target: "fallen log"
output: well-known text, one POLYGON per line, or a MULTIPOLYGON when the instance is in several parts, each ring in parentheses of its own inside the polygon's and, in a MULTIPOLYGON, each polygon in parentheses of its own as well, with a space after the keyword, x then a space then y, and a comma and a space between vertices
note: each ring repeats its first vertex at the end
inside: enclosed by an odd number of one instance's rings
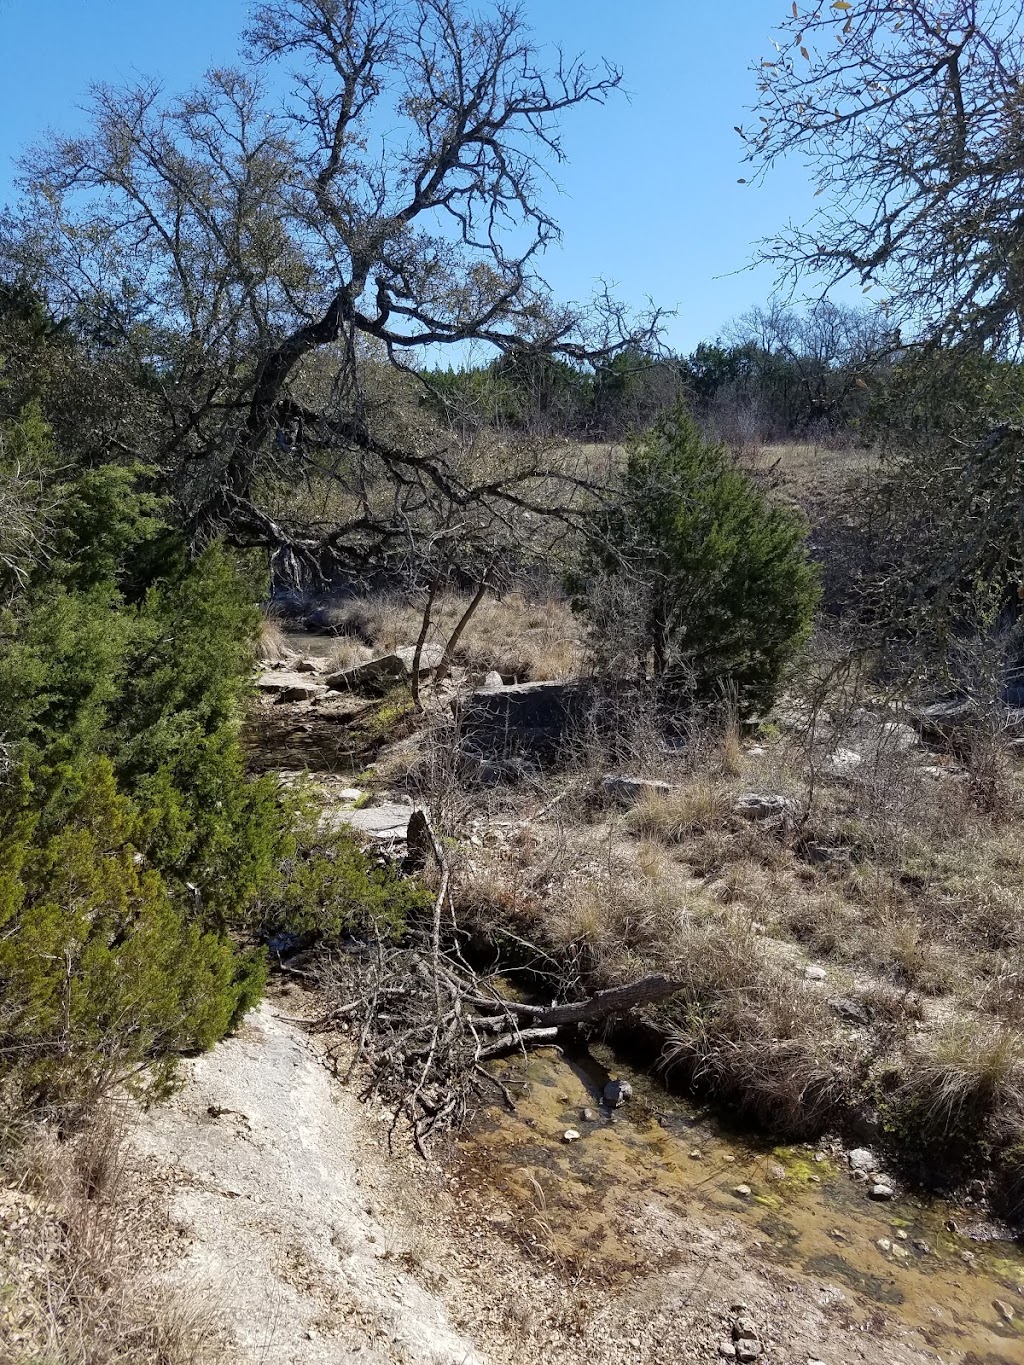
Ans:
POLYGON ((634 982, 601 991, 580 1002, 545 1007, 531 1014, 531 1018, 537 1025, 561 1027, 574 1024, 596 1022, 615 1014, 654 1003, 683 989, 686 982, 659 974, 651 974, 634 982))
POLYGON ((501 1014, 481 1015, 467 1021, 478 1027, 493 1028, 509 1015, 529 1020, 540 1027, 559 1027, 580 1023, 598 1022, 614 1014, 657 1002, 683 989, 686 982, 659 974, 651 974, 634 982, 600 991, 582 1001, 558 1005, 544 1006, 481 996, 477 994, 463 996, 464 1001, 479 1009, 500 1010, 501 1014))
POLYGON ((557 1027, 527 1029, 508 1034, 479 1050, 476 1057, 477 1063, 498 1058, 532 1045, 551 1042, 556 1038, 559 1031, 557 1027))

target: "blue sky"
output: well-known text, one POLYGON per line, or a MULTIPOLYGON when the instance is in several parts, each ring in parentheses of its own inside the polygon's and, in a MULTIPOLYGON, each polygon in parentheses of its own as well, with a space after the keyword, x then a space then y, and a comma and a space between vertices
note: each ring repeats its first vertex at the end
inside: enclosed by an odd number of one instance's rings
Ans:
MULTIPOLYGON (((619 295, 639 305, 648 296, 679 313, 668 329, 669 344, 684 350, 716 334, 735 315, 766 298, 774 282, 770 270, 743 271, 759 238, 809 211, 812 197, 800 165, 783 166, 764 186, 740 185, 742 146, 733 126, 744 121, 755 91, 749 64, 764 55, 770 33, 788 11, 787 0, 542 0, 525 0, 524 8, 540 41, 561 43, 569 52, 609 58, 623 68, 630 98, 576 111, 565 122, 565 142, 571 161, 557 172, 562 193, 552 192, 550 206, 565 231, 564 245, 548 258, 547 274, 559 296, 587 296, 599 276, 616 284, 619 295)), ((158 77, 171 91, 189 85, 209 66, 233 60, 248 4, 241 0, 0 0, 0 199, 9 198, 16 154, 49 126, 70 132, 83 124, 81 105, 91 81, 158 77)))

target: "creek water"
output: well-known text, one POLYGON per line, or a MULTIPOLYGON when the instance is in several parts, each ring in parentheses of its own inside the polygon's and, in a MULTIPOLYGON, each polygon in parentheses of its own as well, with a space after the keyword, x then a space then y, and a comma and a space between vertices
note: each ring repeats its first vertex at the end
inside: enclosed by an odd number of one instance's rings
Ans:
POLYGON ((983 1220, 979 1212, 920 1197, 873 1202, 864 1183, 854 1181, 842 1153, 815 1146, 765 1146, 728 1131, 708 1113, 666 1092, 653 1078, 623 1066, 611 1051, 599 1047, 572 1057, 550 1049, 530 1055, 525 1088, 514 1113, 495 1108, 482 1117, 463 1143, 462 1160, 468 1179, 485 1180, 530 1216, 543 1208, 545 1245, 561 1263, 615 1280, 633 1273, 615 1230, 623 1209, 640 1207, 655 1199, 683 1216, 698 1215, 707 1225, 739 1223, 755 1256, 841 1290, 865 1323, 878 1313, 913 1330, 944 1361, 1013 1365, 1024 1363, 1024 1249, 983 1220), (630 1080, 635 1096, 614 1112, 600 1104, 604 1085, 611 1075, 630 1080), (568 1129, 579 1131, 580 1140, 564 1141, 568 1129), (736 1195, 738 1186, 749 1186, 749 1195, 736 1195))
POLYGON ((288 631, 283 633, 283 642, 286 648, 299 657, 315 660, 329 658, 338 647, 339 643, 338 637, 334 635, 320 635, 313 633, 288 631))

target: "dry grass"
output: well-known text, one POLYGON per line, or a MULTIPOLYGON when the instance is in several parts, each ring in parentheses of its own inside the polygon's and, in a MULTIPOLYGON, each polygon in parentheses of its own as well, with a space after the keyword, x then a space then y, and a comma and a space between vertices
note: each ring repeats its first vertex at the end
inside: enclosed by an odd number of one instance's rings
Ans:
POLYGON ((344 672, 373 657, 373 650, 353 635, 342 635, 328 657, 326 672, 344 672))
POLYGON ((0 1199, 9 1215, 0 1234, 0 1268, 4 1285, 0 1295, 0 1358, 7 1365, 201 1365, 223 1360, 225 1348, 210 1311, 196 1300, 166 1292, 140 1274, 133 1220, 136 1215, 125 1194, 127 1152, 123 1117, 111 1111, 89 1129, 64 1142, 43 1126, 25 1133, 7 1150, 0 1199))
POLYGON ((1008 1026, 996 1031, 981 1030, 967 1021, 957 1021, 946 1028, 927 1051, 917 1053, 905 1071, 897 1097, 897 1107, 912 1121, 915 1133, 938 1143, 973 1142, 997 1116, 1019 1126, 1024 1115, 1024 1056, 1021 1032, 1008 1026))
POLYGON ((814 1135, 834 1121, 850 1098, 855 1060, 851 1044, 836 1041, 821 998, 796 975, 791 966, 779 962, 768 945, 752 938, 742 921, 727 921, 716 925, 692 925, 684 954, 688 980, 684 991, 670 1004, 669 1034, 661 1064, 668 1073, 679 1070, 708 1093, 730 1103, 770 1131, 792 1135, 814 1135))
MULTIPOLYGON (((571 677, 579 672, 582 655, 577 622, 567 603, 551 597, 533 601, 516 592, 502 597, 485 596, 460 640, 455 653, 455 662, 480 677, 493 670, 509 681, 547 680, 571 677)), ((378 593, 337 604, 330 613, 333 627, 379 654, 415 642, 422 624, 422 607, 402 596, 378 593)), ((444 646, 469 603, 469 597, 451 594, 435 603, 427 642, 444 646)))
POLYGON ((814 502, 841 491, 852 477, 872 472, 879 468, 879 459, 875 451, 846 445, 830 446, 818 443, 791 442, 765 445, 746 452, 741 457, 741 464, 757 477, 768 481, 785 497, 801 503, 814 502))
POLYGON ((257 643, 257 657, 260 662, 267 663, 282 661, 292 656, 292 652, 288 646, 286 637, 281 620, 273 611, 266 611, 262 618, 260 633, 257 643))
POLYGON ((669 844, 681 844, 690 837, 724 827, 731 817, 734 794, 729 787, 707 774, 700 774, 670 793, 649 793, 629 814, 628 825, 639 838, 656 839, 669 844))

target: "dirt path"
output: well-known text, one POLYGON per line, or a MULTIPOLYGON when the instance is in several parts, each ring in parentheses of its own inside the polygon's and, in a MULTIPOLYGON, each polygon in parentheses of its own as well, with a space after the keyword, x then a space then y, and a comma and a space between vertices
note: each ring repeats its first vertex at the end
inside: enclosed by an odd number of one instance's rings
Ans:
POLYGON ((654 1188, 625 1205, 610 1234, 622 1257, 615 1272, 552 1254, 551 1219, 560 1219, 555 1242, 572 1242, 571 1202, 557 1211, 511 1199, 507 1189, 458 1162, 447 1172, 412 1158, 386 1156, 385 1121, 330 1076, 314 1046, 286 1015, 303 1011, 301 996, 266 1002, 237 1036, 190 1064, 186 1086, 170 1103, 144 1117, 135 1138, 143 1180, 164 1194, 170 1215, 159 1275, 215 1301, 237 1365, 336 1365, 340 1362, 386 1362, 390 1365, 709 1365, 724 1358, 736 1307, 758 1327, 759 1360, 775 1365, 919 1364, 949 1360, 891 1321, 870 1321, 836 1285, 799 1277, 758 1260, 734 1222, 715 1226, 669 1204, 654 1188))
POLYGON ((334 1084, 301 1032, 283 1019, 279 1004, 266 1002, 237 1035, 191 1064, 188 1082, 171 1103, 150 1113, 135 1135, 146 1179, 168 1185, 171 1232, 183 1250, 171 1257, 165 1276, 213 1296, 239 1361, 284 1365, 336 1365, 340 1362, 482 1362, 482 1358, 454 1327, 442 1303, 419 1284, 403 1264, 402 1220, 378 1202, 373 1171, 381 1166, 380 1140, 354 1095, 334 1084))

